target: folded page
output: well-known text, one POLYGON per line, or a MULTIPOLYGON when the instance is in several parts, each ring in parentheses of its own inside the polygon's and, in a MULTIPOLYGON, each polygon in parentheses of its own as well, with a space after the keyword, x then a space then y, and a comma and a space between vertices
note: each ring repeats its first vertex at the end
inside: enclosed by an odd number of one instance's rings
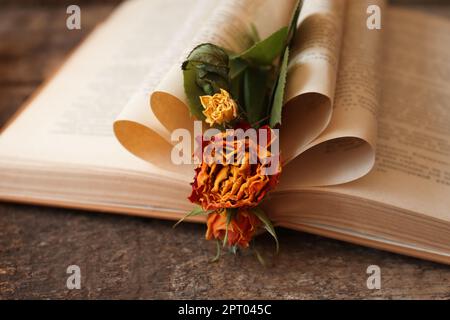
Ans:
POLYGON ((281 132, 281 149, 283 153, 283 163, 288 163, 304 151, 309 143, 319 135, 327 126, 331 118, 336 84, 343 31, 346 2, 345 0, 305 0, 298 22, 298 29, 291 49, 285 97, 286 102, 283 108, 281 132))
POLYGON ((288 184, 293 184, 305 186, 323 186, 344 183, 360 178, 369 172, 374 166, 377 129, 377 111, 379 103, 379 83, 382 47, 382 30, 368 29, 366 22, 368 17, 366 12, 369 5, 377 4, 382 10, 385 5, 383 1, 348 0, 344 34, 332 116, 329 124, 320 136, 303 148, 303 153, 288 164, 282 178, 288 184))

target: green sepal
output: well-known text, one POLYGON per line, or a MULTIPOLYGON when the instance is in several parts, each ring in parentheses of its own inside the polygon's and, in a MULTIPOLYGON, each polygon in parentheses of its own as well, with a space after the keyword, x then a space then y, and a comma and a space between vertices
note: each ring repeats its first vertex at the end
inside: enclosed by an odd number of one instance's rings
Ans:
POLYGON ((229 250, 232 254, 236 255, 238 251, 238 246, 236 245, 234 245, 230 247, 229 250))
POLYGON ((263 210, 257 207, 251 209, 252 213, 254 213, 264 225, 264 227, 274 239, 276 243, 276 252, 278 255, 279 249, 279 243, 274 226, 263 210))
POLYGON ((253 249, 254 252, 260 264, 264 267, 268 266, 267 265, 267 263, 261 254, 257 249, 253 249))
POLYGON ((231 222, 231 221, 235 216, 237 212, 237 209, 226 209, 226 228, 225 235, 223 241, 223 247, 225 247, 227 243, 228 239, 228 231, 229 225, 231 222))
POLYGON ((198 206, 195 207, 195 208, 188 213, 186 215, 173 225, 173 228, 177 227, 177 226, 187 218, 200 215, 208 215, 208 214, 213 212, 215 210, 210 210, 204 211, 202 207, 198 206))
POLYGON ((221 251, 221 245, 219 240, 217 240, 216 243, 216 255, 208 262, 212 263, 216 262, 220 259, 221 251))

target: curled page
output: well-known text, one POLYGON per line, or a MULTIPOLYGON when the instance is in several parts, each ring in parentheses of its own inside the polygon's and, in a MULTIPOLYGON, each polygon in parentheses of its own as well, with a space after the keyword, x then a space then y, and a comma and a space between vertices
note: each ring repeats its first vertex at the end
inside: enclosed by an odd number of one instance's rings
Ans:
POLYGON ((320 134, 326 127, 331 119, 333 102, 335 90, 344 21, 345 8, 346 0, 306 0, 304 4, 298 22, 298 28, 291 52, 288 70, 287 84, 285 96, 285 104, 283 108, 281 132, 281 148, 283 155, 283 161, 286 165, 305 150, 308 144, 320 134))
POLYGON ((380 97, 379 81, 380 59, 382 51, 382 30, 371 30, 367 28, 367 8, 371 5, 378 5, 381 9, 385 5, 384 0, 371 1, 361 0, 349 0, 347 5, 343 40, 332 116, 329 124, 319 137, 304 147, 302 153, 287 166, 282 178, 289 184, 293 183, 298 186, 321 186, 345 183, 359 178, 367 174, 374 167, 377 130, 377 112, 379 105, 380 97))
MULTIPOLYGON (((153 112, 149 105, 150 93, 154 91, 160 82, 189 45, 196 32, 204 23, 219 4, 218 0, 187 0, 175 2, 171 9, 170 16, 186 16, 185 21, 176 25, 180 26, 175 30, 171 27, 174 23, 164 23, 159 30, 150 30, 159 34, 155 39, 161 39, 160 43, 154 45, 160 47, 159 51, 155 49, 153 62, 148 71, 147 78, 119 115, 114 123, 114 132, 116 137, 123 146, 134 155, 159 167, 176 173, 187 178, 191 171, 184 166, 173 164, 170 158, 172 146, 170 142, 170 133, 153 112), (182 14, 175 14, 175 10, 182 14), (185 12, 191 12, 187 16, 185 12)), ((174 119, 183 119, 188 116, 187 107, 169 112, 174 119)), ((167 10, 167 5, 162 4, 161 8, 167 10)), ((176 108, 177 103, 168 102, 176 108)), ((159 8, 150 8, 154 11, 159 8)), ((141 32, 148 32, 146 29, 141 32)), ((155 36, 149 39, 154 40, 155 36)))

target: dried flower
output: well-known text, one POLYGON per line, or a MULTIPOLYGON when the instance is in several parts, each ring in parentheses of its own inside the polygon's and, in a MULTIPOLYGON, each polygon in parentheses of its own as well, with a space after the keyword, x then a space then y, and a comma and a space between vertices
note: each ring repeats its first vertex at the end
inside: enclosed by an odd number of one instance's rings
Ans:
POLYGON ((229 222, 227 232, 227 216, 226 209, 220 209, 208 215, 207 222, 207 231, 205 237, 208 240, 216 239, 223 241, 226 234, 226 243, 230 246, 235 246, 237 245, 243 248, 247 248, 254 235, 262 224, 258 217, 247 209, 239 209, 229 222))
POLYGON ((221 125, 225 123, 229 122, 237 117, 237 106, 236 102, 232 99, 227 91, 223 89, 220 89, 220 93, 217 93, 212 96, 208 95, 200 96, 200 100, 203 107, 204 108, 203 113, 206 117, 205 121, 212 126, 215 124, 221 125))
POLYGON ((270 152, 264 149, 267 157, 261 159, 258 152, 256 163, 251 162, 251 156, 252 150, 258 146, 252 146, 251 141, 246 139, 229 141, 226 133, 222 133, 215 138, 213 144, 222 144, 226 153, 222 155, 223 159, 222 163, 214 162, 210 163, 203 161, 200 166, 196 168, 196 173, 192 187, 192 192, 189 198, 191 202, 201 205, 204 210, 214 210, 222 208, 255 207, 263 198, 267 192, 273 188, 278 182, 278 178, 281 171, 281 167, 279 163, 279 157, 275 157, 277 169, 277 173, 272 175, 265 174, 267 167, 273 164, 264 160, 270 159, 270 152), (238 153, 235 162, 228 162, 230 155, 234 155, 238 153), (239 152, 244 156, 239 158, 239 152), (226 151, 233 150, 230 154, 226 151), (238 151, 243 148, 243 152, 238 151))

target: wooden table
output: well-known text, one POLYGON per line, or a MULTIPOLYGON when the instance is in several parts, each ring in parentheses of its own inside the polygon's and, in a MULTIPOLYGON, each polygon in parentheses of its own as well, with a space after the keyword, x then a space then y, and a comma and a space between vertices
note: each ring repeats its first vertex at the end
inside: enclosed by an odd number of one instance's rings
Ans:
MULTIPOLYGON (((270 267, 264 269, 252 255, 245 254, 239 257, 226 256, 213 265, 207 262, 215 253, 214 244, 203 240, 205 226, 184 224, 174 231, 171 222, 61 209, 2 203, 0 207, 0 299, 40 298, 152 298, 265 298, 269 299, 352 298, 450 298, 450 267, 306 234, 285 230, 278 230, 282 251, 270 267), (81 268, 81 290, 68 290, 66 268, 74 263, 81 268), (378 265, 381 269, 381 290, 369 290, 366 285, 368 265, 378 265)), ((31 0, 26 7, 18 7, 13 1, 0 7, 0 127, 45 78, 62 62, 69 51, 113 10, 114 1, 91 4, 82 1, 82 30, 69 32, 65 28, 65 8, 57 1, 50 1, 48 6, 35 6, 31 0)), ((274 244, 264 235, 260 245, 262 252, 271 252, 274 244)), ((433 10, 447 16, 450 10, 447 6, 433 10)))

